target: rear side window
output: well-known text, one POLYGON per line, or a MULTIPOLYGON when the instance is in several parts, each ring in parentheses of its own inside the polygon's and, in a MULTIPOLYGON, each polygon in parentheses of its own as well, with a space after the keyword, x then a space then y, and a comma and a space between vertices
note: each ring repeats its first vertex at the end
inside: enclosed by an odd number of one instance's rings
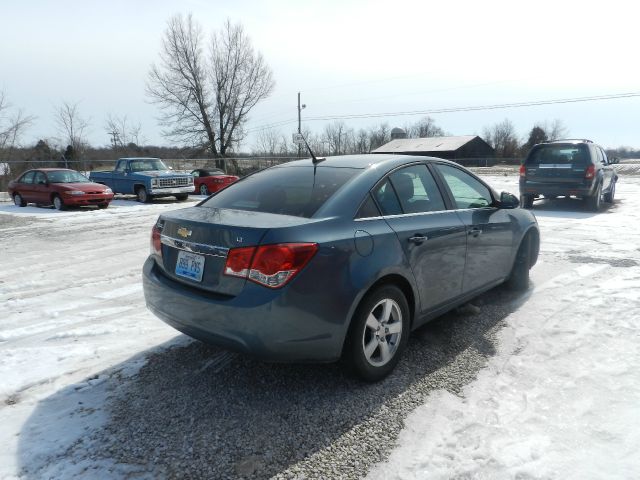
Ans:
POLYGON ((433 177, 425 165, 415 165, 396 171, 390 175, 391 182, 395 190, 402 207, 403 213, 416 213, 438 211, 446 210, 443 199, 433 177))
POLYGON ((21 183, 28 184, 32 184, 35 172, 33 171, 31 171, 24 174, 19 181, 21 183))
POLYGON ((372 192, 381 210, 383 215, 398 215, 403 213, 397 196, 388 178, 372 192))
POLYGON ((285 167, 270 168, 259 172, 231 185, 204 202, 201 206, 209 208, 222 208, 288 215, 310 218, 332 195, 358 173, 361 169, 325 167, 285 167))
POLYGON ((589 161, 589 154, 587 145, 543 145, 536 148, 531 152, 526 161, 527 165, 535 166, 540 165, 586 165, 589 161))

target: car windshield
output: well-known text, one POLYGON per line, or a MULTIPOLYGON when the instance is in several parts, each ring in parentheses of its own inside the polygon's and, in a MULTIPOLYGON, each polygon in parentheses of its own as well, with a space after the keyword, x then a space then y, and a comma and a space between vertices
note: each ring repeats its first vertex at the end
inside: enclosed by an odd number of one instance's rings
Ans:
POLYGON ((211 208, 222 208, 288 215, 310 218, 329 198, 351 178, 358 173, 360 169, 327 167, 304 167, 277 167, 261 171, 233 184, 204 202, 201 206, 211 208))
POLYGON ((86 183, 91 181, 88 178, 78 172, 70 170, 61 170, 57 171, 51 171, 47 172, 47 175, 49 183, 86 183))
POLYGON ((526 164, 539 165, 544 165, 553 164, 557 165, 564 164, 576 164, 583 165, 587 163, 588 158, 587 145, 543 145, 533 150, 528 159, 526 164))
POLYGON ((147 171, 168 170, 168 167, 159 159, 141 159, 139 160, 132 160, 130 163, 130 171, 135 172, 147 171))

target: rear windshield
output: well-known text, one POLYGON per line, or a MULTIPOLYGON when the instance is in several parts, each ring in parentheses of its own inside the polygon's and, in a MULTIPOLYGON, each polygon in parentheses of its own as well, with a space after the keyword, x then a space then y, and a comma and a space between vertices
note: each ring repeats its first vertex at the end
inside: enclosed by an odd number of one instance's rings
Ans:
POLYGON ((268 169, 254 174, 228 187, 204 202, 201 206, 211 208, 222 208, 288 215, 310 218, 333 194, 360 171, 359 169, 326 167, 278 167, 268 169))
POLYGON ((577 165, 584 165, 588 163, 589 158, 588 147, 582 144, 578 145, 544 145, 537 147, 532 151, 527 159, 527 164, 536 165, 547 165, 551 164, 562 165, 566 165, 570 164, 577 165))

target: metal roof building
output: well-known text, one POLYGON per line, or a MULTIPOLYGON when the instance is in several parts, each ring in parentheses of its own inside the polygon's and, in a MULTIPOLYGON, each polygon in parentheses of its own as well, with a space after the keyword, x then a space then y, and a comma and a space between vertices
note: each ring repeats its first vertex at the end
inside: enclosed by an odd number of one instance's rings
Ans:
POLYGON ((481 138, 475 134, 468 136, 456 136, 403 139, 395 139, 370 152, 376 154, 400 154, 432 156, 452 160, 485 158, 494 157, 495 153, 494 149, 481 138))

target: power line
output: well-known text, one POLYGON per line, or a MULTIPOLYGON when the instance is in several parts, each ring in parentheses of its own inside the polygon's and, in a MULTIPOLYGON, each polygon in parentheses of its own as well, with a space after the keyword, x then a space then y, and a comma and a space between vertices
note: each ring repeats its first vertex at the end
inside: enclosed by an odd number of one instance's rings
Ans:
POLYGON ((326 116, 308 117, 304 120, 311 121, 345 119, 372 118, 427 114, 448 113, 488 110, 525 107, 546 105, 608 100, 624 98, 640 97, 640 92, 630 92, 628 93, 583 97, 523 102, 476 106, 459 107, 436 109, 399 112, 393 112, 362 114, 355 114, 326 116))
MULTIPOLYGON (((578 103, 596 101, 614 100, 616 99, 640 97, 640 92, 628 92, 626 93, 580 97, 520 102, 497 104, 474 106, 454 107, 435 109, 392 112, 371 113, 361 114, 330 115, 311 117, 306 117, 304 121, 321 121, 375 118, 433 114, 466 112, 490 110, 539 106, 558 104, 578 103)), ((294 123, 298 120, 295 119, 289 119, 284 121, 253 127, 247 130, 247 133, 279 127, 294 123)))

